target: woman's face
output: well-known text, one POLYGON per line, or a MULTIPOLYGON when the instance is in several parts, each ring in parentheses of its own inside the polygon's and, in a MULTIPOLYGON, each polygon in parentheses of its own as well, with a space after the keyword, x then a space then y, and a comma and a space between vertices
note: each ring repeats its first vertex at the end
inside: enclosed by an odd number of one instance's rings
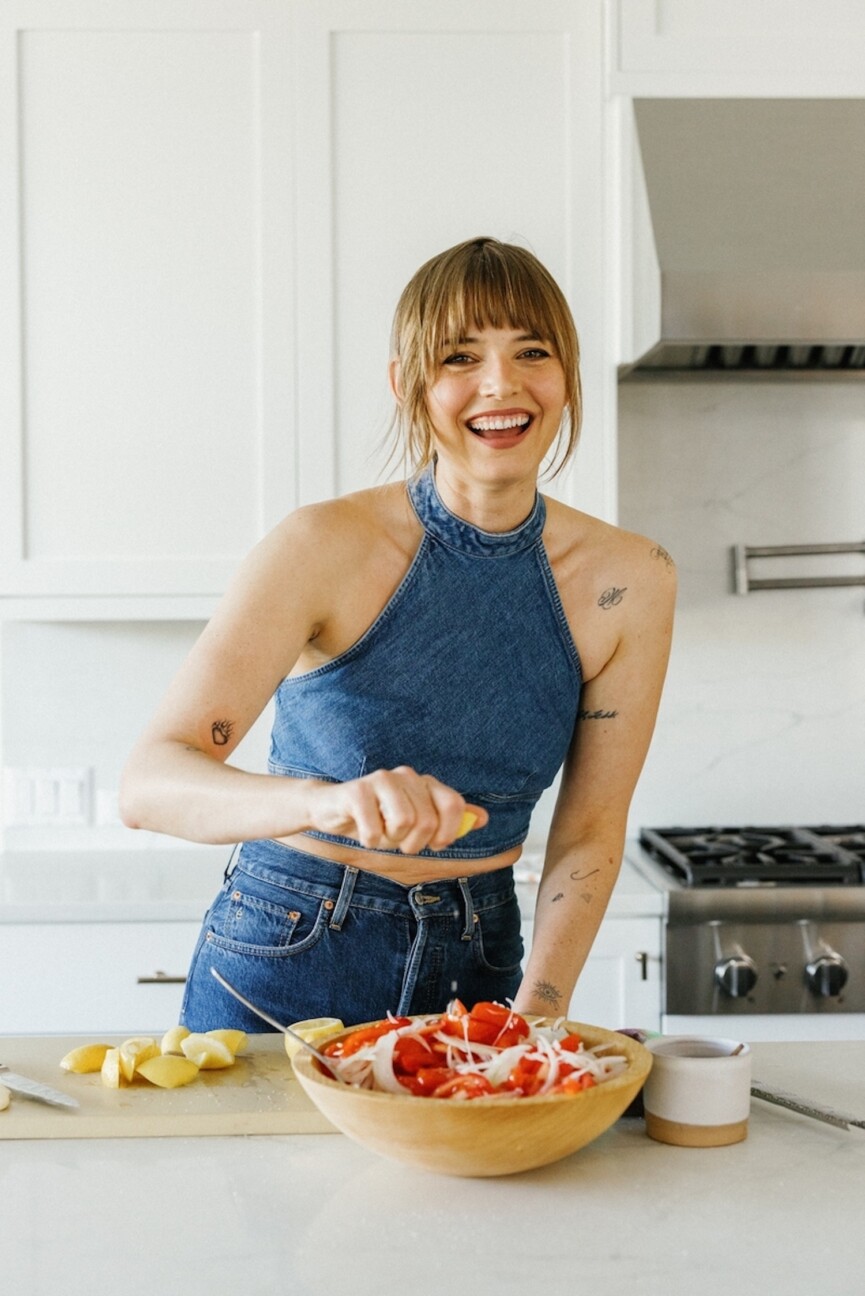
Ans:
POLYGON ((436 377, 427 393, 427 406, 439 456, 486 480, 501 482, 531 475, 535 478, 559 431, 566 399, 564 370, 550 343, 527 330, 485 327, 455 341, 442 351, 436 377))

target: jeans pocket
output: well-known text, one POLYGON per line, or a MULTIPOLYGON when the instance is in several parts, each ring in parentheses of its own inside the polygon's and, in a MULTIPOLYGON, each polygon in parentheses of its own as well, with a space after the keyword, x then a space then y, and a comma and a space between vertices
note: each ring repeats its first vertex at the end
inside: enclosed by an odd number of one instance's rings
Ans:
POLYGON ((478 913, 472 945, 475 959, 483 969, 506 973, 514 973, 520 969, 524 951, 524 945, 521 932, 521 916, 518 902, 515 897, 506 902, 478 913))
POLYGON ((318 942, 324 932, 329 914, 325 901, 296 893, 285 899, 276 900, 263 898, 244 889, 242 880, 234 876, 231 887, 226 889, 211 913, 206 940, 212 947, 238 954, 262 957, 287 957, 303 952, 318 942))

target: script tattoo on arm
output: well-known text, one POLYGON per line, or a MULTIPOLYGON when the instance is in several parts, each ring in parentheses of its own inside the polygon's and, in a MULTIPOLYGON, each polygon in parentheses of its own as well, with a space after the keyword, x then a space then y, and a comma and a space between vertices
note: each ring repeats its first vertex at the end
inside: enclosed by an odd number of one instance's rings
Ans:
POLYGON ((594 711, 584 710, 579 710, 577 719, 581 720, 596 720, 616 718, 620 713, 616 710, 607 710, 599 709, 594 711))
POLYGON ((225 745, 229 742, 234 726, 230 720, 222 719, 214 722, 211 727, 211 731, 212 739, 215 745, 225 745))
POLYGON ((627 587, 609 587, 600 596, 597 601, 599 607, 606 610, 621 603, 627 587))
POLYGON ((542 1002, 549 1005, 554 1008, 557 1008, 561 999, 561 992, 550 982, 543 980, 537 980, 533 987, 533 994, 542 1002))

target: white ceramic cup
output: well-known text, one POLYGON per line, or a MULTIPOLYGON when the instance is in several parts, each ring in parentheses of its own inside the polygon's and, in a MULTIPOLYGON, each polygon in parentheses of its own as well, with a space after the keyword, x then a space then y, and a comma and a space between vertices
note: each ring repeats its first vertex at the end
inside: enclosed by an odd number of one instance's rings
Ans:
POLYGON ((648 1040, 646 1046, 653 1054, 653 1065, 642 1092, 647 1132, 655 1140, 679 1146, 706 1147, 729 1145, 746 1139, 750 1106, 751 1054, 749 1046, 733 1039, 693 1036, 669 1036, 648 1040))

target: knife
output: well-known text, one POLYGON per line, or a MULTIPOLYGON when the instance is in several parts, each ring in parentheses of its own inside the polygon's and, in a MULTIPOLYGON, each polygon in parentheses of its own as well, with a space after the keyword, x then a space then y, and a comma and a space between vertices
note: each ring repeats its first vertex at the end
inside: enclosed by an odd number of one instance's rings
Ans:
POLYGON ((770 1089, 759 1081, 753 1081, 751 1087, 752 1096, 789 1109, 799 1114, 816 1119, 843 1129, 856 1128, 865 1129, 865 1120, 842 1113, 830 1108, 821 1106, 792 1094, 779 1090, 770 1089))
POLYGON ((0 1084, 5 1085, 8 1089, 34 1099, 53 1105, 68 1108, 78 1108, 79 1104, 77 1100, 45 1084, 33 1080, 9 1070, 4 1064, 0 1063, 0 1084))

